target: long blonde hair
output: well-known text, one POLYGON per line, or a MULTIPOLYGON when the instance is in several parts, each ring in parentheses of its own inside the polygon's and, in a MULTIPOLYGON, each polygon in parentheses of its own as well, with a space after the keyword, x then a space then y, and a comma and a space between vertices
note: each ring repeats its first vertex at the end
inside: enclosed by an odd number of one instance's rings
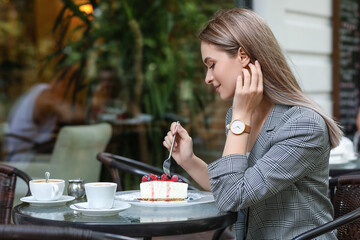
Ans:
POLYGON ((250 10, 239 8, 220 10, 207 24, 203 30, 199 33, 198 38, 202 41, 215 45, 219 50, 227 52, 232 58, 237 54, 240 46, 250 58, 253 63, 257 60, 260 62, 264 78, 264 96, 272 102, 278 104, 307 107, 316 111, 322 116, 326 123, 328 128, 330 139, 330 143, 332 148, 337 146, 343 134, 338 124, 330 117, 326 114, 322 108, 307 96, 304 93, 301 89, 287 62, 277 41, 271 30, 263 19, 258 15, 250 10))

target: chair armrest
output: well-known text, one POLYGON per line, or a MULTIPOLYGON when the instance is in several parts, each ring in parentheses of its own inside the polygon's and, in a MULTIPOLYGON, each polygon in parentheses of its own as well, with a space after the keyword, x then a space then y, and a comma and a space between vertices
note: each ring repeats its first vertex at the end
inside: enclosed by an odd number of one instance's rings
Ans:
POLYGON ((336 219, 320 226, 310 230, 297 236, 297 237, 293 238, 293 240, 303 240, 312 239, 323 234, 331 231, 336 229, 341 226, 345 225, 359 218, 360 218, 360 208, 357 209, 336 219))

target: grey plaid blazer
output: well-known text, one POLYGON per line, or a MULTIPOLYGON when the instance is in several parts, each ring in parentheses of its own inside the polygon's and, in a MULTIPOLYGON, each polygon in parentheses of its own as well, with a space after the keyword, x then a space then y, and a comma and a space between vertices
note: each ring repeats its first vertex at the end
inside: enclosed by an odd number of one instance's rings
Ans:
MULTIPOLYGON (((246 239, 290 239, 303 232, 332 220, 333 216, 333 207, 327 195, 328 185, 329 162, 330 146, 327 127, 322 117, 311 109, 295 106, 275 105, 264 124, 251 151, 248 155, 237 154, 225 156, 208 165, 211 188, 218 208, 224 211, 231 211, 240 212, 239 217, 234 227, 238 239, 243 239, 246 231, 246 239), (245 212, 246 217, 242 218, 241 212, 245 212)), ((323 235, 317 239, 336 239, 336 231, 323 235)), ((226 125, 231 121, 232 109, 230 108, 226 117, 226 125)))

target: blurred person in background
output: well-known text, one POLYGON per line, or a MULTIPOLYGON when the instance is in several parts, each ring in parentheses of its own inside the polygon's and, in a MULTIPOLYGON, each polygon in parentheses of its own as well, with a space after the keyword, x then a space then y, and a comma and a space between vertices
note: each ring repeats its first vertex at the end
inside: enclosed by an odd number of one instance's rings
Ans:
POLYGON ((10 112, 7 123, 8 124, 7 131, 4 137, 3 148, 4 161, 19 161, 23 162, 36 161, 36 159, 33 159, 35 154, 40 153, 47 154, 52 152, 56 139, 57 134, 61 126, 69 124, 84 124, 86 113, 85 106, 78 103, 72 103, 72 94, 74 90, 74 84, 70 84, 68 78, 66 78, 66 71, 62 71, 51 83, 40 83, 35 85, 16 101, 10 112))
POLYGON ((89 113, 89 118, 90 122, 94 122, 101 121, 101 117, 105 114, 115 113, 113 114, 122 113, 126 110, 125 99, 126 97, 122 87, 121 88, 121 83, 116 70, 112 66, 107 66, 102 68, 99 72, 97 79, 93 86, 89 113))

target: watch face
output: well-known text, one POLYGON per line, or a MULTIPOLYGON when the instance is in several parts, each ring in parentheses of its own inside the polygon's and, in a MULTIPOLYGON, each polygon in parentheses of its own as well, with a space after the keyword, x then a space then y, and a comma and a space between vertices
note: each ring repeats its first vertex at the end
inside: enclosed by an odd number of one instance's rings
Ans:
POLYGON ((231 125, 231 131, 235 134, 239 134, 243 133, 245 129, 245 125, 242 121, 238 120, 234 120, 231 125))

